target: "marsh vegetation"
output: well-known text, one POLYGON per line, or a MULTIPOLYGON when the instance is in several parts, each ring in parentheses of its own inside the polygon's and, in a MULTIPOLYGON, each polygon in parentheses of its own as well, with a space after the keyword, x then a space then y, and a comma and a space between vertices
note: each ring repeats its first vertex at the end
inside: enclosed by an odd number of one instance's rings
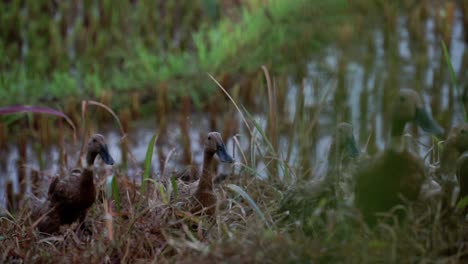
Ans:
MULTIPOLYGON (((401 88, 411 88, 421 95, 424 105, 447 133, 435 138, 411 125, 405 130, 404 143, 421 159, 426 173, 439 166, 439 155, 450 127, 465 121, 466 87, 468 8, 466 1, 312 1, 294 0, 206 1, 88 1, 73 2, 1 1, 2 23, 0 53, 7 55, 0 62, 0 102, 4 105, 21 105, 14 108, 1 108, 0 122, 0 259, 5 262, 169 262, 298 263, 315 261, 336 263, 425 262, 460 263, 467 259, 468 226, 463 213, 446 210, 441 200, 416 201, 393 208, 405 212, 406 218, 400 219, 389 213, 386 219, 369 226, 346 194, 338 192, 325 193, 313 184, 322 179, 329 166, 327 156, 336 126, 341 122, 352 123, 360 156, 373 156, 387 147, 391 127, 392 103, 401 88), (62 226, 59 232, 51 236, 40 234, 36 228, 39 223, 31 219, 29 196, 45 197, 54 175, 80 165, 88 137, 95 133, 103 133, 115 163, 112 168, 97 160, 95 169, 96 201, 88 210, 83 230, 78 223, 62 226), (195 214, 185 205, 194 189, 192 177, 203 163, 203 149, 208 131, 219 131, 234 164, 214 163, 215 174, 216 214, 212 219, 195 214), (186 170, 188 182, 176 176, 186 170), (28 103, 49 108, 25 108, 28 103)), ((339 179, 347 168, 333 170, 339 179)))

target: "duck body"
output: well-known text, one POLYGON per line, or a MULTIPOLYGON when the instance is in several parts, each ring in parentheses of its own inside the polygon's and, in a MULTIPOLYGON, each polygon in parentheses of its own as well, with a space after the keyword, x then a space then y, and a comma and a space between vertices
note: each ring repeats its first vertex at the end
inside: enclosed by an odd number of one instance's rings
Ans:
POLYGON ((114 162, 108 151, 107 146, 104 142, 104 138, 101 135, 97 134, 93 136, 88 144, 88 149, 86 159, 88 167, 81 169, 77 168, 72 170, 66 175, 59 175, 55 177, 49 187, 47 200, 38 211, 42 214, 42 218, 38 224, 38 230, 42 232, 51 234, 57 232, 61 225, 70 224, 78 220, 81 222, 85 219, 88 209, 94 204, 96 197, 96 191, 94 183, 94 177, 93 166, 96 156, 100 155, 103 160, 106 164, 112 165, 114 162))
POLYGON ((305 222, 313 213, 322 202, 326 201, 325 208, 336 208, 339 204, 339 200, 344 198, 346 200, 350 199, 350 195, 349 188, 352 183, 347 172, 352 169, 353 161, 359 156, 359 151, 353 133, 353 129, 351 124, 342 122, 337 125, 328 153, 327 162, 327 169, 324 175, 315 178, 311 181, 304 183, 297 183, 291 188, 286 191, 279 205, 279 211, 283 212, 287 211, 289 216, 295 221, 300 221, 305 222))
MULTIPOLYGON (((458 200, 461 200, 468 196, 468 152, 465 152, 457 161, 457 179, 459 184, 460 190, 460 192, 458 200)), ((468 209, 465 209, 465 212, 468 211, 468 209)))
POLYGON ((443 135, 443 130, 424 109, 422 101, 417 93, 413 90, 403 89, 399 93, 393 105, 391 135, 389 145, 386 150, 373 158, 362 163, 354 176, 356 180, 355 189, 355 204, 357 208, 361 210, 365 220, 370 224, 374 224, 378 213, 386 213, 392 208, 397 205, 402 204, 406 201, 414 201, 419 197, 422 186, 426 179, 424 165, 422 160, 404 148, 402 141, 402 137, 406 123, 412 122, 416 124, 424 130, 439 136, 443 135))
POLYGON ((422 161, 407 151, 399 152, 391 149, 377 155, 373 161, 358 169, 355 188, 355 203, 362 211, 364 215, 364 219, 369 222, 373 221, 374 214, 378 212, 386 212, 396 205, 403 202, 402 198, 408 200, 416 200, 419 195, 422 185, 425 179, 424 172, 424 166, 422 161))
POLYGON ((62 224, 71 224, 82 215, 86 215, 88 208, 92 206, 96 198, 96 189, 94 183, 94 172, 86 168, 82 170, 76 168, 68 175, 61 179, 57 177, 54 179, 49 188, 48 200, 55 205, 56 209, 59 213, 62 224))
POLYGON ((457 171, 458 166, 463 166, 463 162, 464 158, 462 158, 463 154, 468 150, 468 123, 461 123, 452 128, 444 144, 440 157, 440 165, 436 176, 442 184, 442 189, 444 208, 452 208, 457 198, 458 191, 457 184, 459 185, 461 192, 461 185, 462 183, 458 174, 464 172, 457 171))

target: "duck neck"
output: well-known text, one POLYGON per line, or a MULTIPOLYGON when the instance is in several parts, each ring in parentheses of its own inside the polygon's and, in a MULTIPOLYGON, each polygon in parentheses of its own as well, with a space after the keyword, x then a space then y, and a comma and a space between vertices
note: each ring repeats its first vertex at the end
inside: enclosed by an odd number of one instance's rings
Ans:
POLYGON ((457 149, 457 145, 455 141, 451 138, 447 138, 446 142, 440 155, 440 172, 443 174, 450 174, 455 172, 455 166, 456 161, 461 154, 461 152, 457 149))
POLYGON ((95 152, 88 151, 86 157, 86 161, 87 169, 91 169, 93 166, 95 159, 97 155, 97 153, 95 152))
POLYGON ((336 140, 334 139, 331 144, 330 147, 327 159, 328 163, 328 172, 332 172, 336 171, 338 165, 339 165, 341 157, 341 150, 340 152, 339 147, 336 143, 336 140))
POLYGON ((204 155, 202 173, 198 187, 199 190, 212 190, 213 186, 213 179, 212 162, 214 154, 214 153, 205 150, 204 155))
POLYGON ((403 139, 404 128, 406 123, 405 122, 401 122, 396 120, 392 123, 391 134, 389 144, 389 148, 393 150, 401 152, 404 148, 403 139))
POLYGON ((89 190, 87 189, 91 186, 94 187, 94 175, 93 170, 89 169, 90 168, 86 168, 82 171, 81 175, 80 186, 81 187, 80 190, 89 190))

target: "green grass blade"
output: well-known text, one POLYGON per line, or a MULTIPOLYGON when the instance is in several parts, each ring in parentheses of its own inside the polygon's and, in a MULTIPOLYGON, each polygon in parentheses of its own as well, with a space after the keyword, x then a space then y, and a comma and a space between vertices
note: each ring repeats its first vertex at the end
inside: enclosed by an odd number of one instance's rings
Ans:
POLYGON ((171 181, 174 197, 174 199, 177 199, 178 197, 178 187, 177 182, 175 177, 171 177, 171 181))
POLYGON ((450 55, 446 46, 445 42, 442 39, 441 41, 443 50, 443 54, 446 62, 449 69, 450 74, 451 78, 456 90, 461 103, 463 109, 464 119, 466 121, 468 121, 465 106, 462 98, 461 95, 460 87, 459 87, 457 79, 451 60, 450 55))
POLYGON ((263 140, 267 143, 269 150, 272 152, 273 156, 276 156, 276 151, 265 133, 262 129, 260 125, 253 117, 245 108, 246 107, 242 106, 243 110, 246 114, 248 118, 249 119, 251 120, 257 130, 262 136, 263 140))
POLYGON ((118 183, 116 177, 113 175, 109 176, 108 175, 106 182, 106 195, 108 200, 113 199, 115 202, 117 212, 120 212, 121 206, 120 199, 120 195, 118 183))
POLYGON ((233 184, 228 184, 227 187, 235 192, 247 200, 252 207, 260 218, 265 222, 267 226, 270 226, 264 214, 260 209, 253 199, 250 196, 250 195, 245 192, 240 186, 233 184))
POLYGON ((163 185, 163 184, 158 183, 158 188, 161 195, 162 201, 163 199, 163 203, 167 205, 168 203, 169 205, 169 200, 167 196, 167 194, 163 185))
POLYGON ((147 182, 151 174, 151 165, 152 157, 154 150, 155 143, 159 135, 155 134, 154 134, 150 141, 150 142, 147 148, 144 165, 144 172, 142 175, 142 180, 141 191, 143 195, 146 192, 147 182))

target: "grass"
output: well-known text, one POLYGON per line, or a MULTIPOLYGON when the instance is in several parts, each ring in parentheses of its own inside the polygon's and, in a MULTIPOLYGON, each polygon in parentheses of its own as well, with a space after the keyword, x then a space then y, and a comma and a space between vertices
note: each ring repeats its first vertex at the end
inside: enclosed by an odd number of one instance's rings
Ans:
MULTIPOLYGON (((311 168, 298 166, 302 161, 285 161, 282 150, 273 146, 266 124, 262 125, 240 105, 233 100, 248 129, 246 139, 251 145, 246 149, 239 147, 237 150, 243 158, 234 165, 240 167, 236 175, 231 175, 229 182, 217 186, 218 212, 214 221, 191 214, 187 205, 193 185, 174 180, 157 180, 149 174, 139 184, 115 171, 100 188, 106 195, 91 208, 87 218, 87 233, 82 233, 76 225, 62 227, 62 233, 55 236, 44 236, 37 233, 29 219, 29 211, 25 205, 15 212, 0 218, 0 261, 5 262, 80 262, 99 263, 134 262, 183 263, 197 261, 211 263, 307 263, 311 262, 340 263, 430 263, 434 262, 455 263, 466 261, 468 250, 466 246, 468 226, 462 216, 444 211, 438 202, 419 202, 395 209, 407 211, 407 220, 400 222, 396 221, 392 224, 383 220, 374 227, 367 226, 356 209, 346 204, 341 197, 320 195, 320 190, 309 189, 313 183, 304 176, 311 168), (277 168, 267 167, 268 177, 263 179, 256 177, 258 160, 270 165, 274 160, 277 168), (295 198, 291 202, 285 202, 288 195, 295 198), (330 202, 337 203, 336 207, 329 206, 330 202)), ((322 107, 297 114, 296 119, 314 126, 322 107)), ((300 137, 310 133, 311 126, 296 126, 293 137, 300 137)), ((148 144, 148 157, 152 154, 156 136, 148 144)), ((150 163, 144 162, 145 172, 149 172, 150 163)), ((278 99, 271 95, 269 105, 278 99)), ((226 89, 220 86, 220 90, 230 96, 226 89)), ((267 123, 276 117, 268 116, 267 123)))
MULTIPOLYGON (((342 197, 330 197, 310 188, 316 165, 312 163, 311 150, 316 139, 313 134, 334 84, 322 88, 316 107, 305 107, 304 89, 298 91, 293 120, 285 122, 282 118, 282 109, 278 109, 280 98, 275 94, 281 89, 279 80, 272 79, 265 66, 259 93, 266 92, 267 108, 278 111, 278 115, 266 115, 261 119, 218 81, 216 70, 209 76, 222 93, 227 96, 240 116, 245 127, 244 133, 234 136, 237 155, 236 169, 226 182, 216 187, 218 199, 218 213, 214 222, 192 215, 186 205, 192 187, 173 178, 158 180, 150 170, 155 137, 148 144, 147 158, 142 167, 145 174, 140 182, 135 182, 117 168, 101 188, 106 195, 92 207, 87 218, 88 233, 82 234, 75 225, 64 227, 60 235, 49 237, 40 235, 32 227, 26 206, 0 218, 0 262, 70 262, 109 263, 124 262, 184 263, 188 262, 227 263, 462 263, 467 261, 468 250, 466 246, 468 226, 464 216, 444 211, 438 201, 418 202, 395 209, 407 211, 407 220, 400 222, 381 221, 374 227, 369 227, 362 221, 356 208, 345 203, 342 197), (286 137, 290 146, 298 146, 295 150, 281 148, 280 137, 286 137), (260 172, 259 163, 265 164, 265 173, 260 172), (282 129, 285 125, 291 128, 285 133, 282 129), (287 197, 295 197, 289 203, 287 197), (337 203, 336 208, 329 203, 337 203), (248 146, 241 148, 246 141, 248 146)), ((203 58, 223 61, 215 48, 212 54, 207 50, 203 58)), ((146 71, 155 73, 151 58, 147 58, 146 71)), ((252 49, 248 44, 242 43, 248 50, 252 49)), ((170 153, 166 158, 166 164, 171 157, 170 153)), ((163 76, 170 76, 167 70, 163 76)), ((175 68, 181 66, 174 62, 175 68)), ((234 60, 231 65, 239 63, 234 60)))

